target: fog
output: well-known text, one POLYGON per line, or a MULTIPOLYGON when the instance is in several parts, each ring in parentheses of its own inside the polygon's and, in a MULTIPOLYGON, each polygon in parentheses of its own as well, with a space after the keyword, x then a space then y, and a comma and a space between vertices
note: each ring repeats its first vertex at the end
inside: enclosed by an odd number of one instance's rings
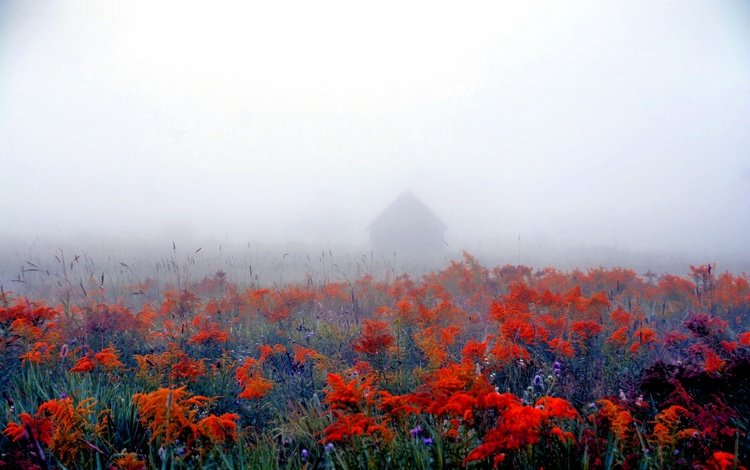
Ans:
POLYGON ((719 263, 734 270, 750 268, 750 4, 743 1, 494 2, 462 4, 455 2, 168 2, 138 1, 118 2, 6 0, 0 3, 0 230, 5 264, 64 246, 99 252, 116 245, 170 251, 176 239, 186 255, 201 247, 219 258, 226 248, 259 251, 260 247, 301 246, 316 250, 345 247, 355 261, 368 251, 368 225, 400 194, 410 190, 445 223, 446 258, 465 249, 486 254, 499 262, 580 265, 664 259, 719 263))

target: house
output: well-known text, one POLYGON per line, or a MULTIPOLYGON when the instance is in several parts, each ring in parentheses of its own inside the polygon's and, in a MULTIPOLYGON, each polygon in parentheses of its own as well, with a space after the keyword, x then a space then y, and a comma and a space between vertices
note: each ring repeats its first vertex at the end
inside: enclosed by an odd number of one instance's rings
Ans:
POLYGON ((406 191, 399 196, 378 216, 372 221, 368 227, 372 249, 378 254, 388 256, 395 254, 401 258, 420 258, 442 254, 445 248, 444 233, 447 227, 423 202, 410 192, 406 191))

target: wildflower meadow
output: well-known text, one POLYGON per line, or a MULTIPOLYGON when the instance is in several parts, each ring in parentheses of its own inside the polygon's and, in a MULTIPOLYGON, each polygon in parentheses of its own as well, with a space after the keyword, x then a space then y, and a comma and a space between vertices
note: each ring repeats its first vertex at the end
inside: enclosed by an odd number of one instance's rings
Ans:
POLYGON ((490 468, 555 469, 743 469, 750 461, 750 277, 719 271, 715 265, 686 266, 686 274, 639 274, 625 267, 566 271, 509 265, 488 268, 467 253, 463 258, 425 275, 360 276, 347 282, 291 282, 274 286, 241 285, 221 271, 193 282, 143 282, 120 286, 115 298, 94 280, 89 284, 64 283, 35 297, 3 290, 0 299, 1 421, 0 468, 19 469, 246 469, 479 469, 490 468))

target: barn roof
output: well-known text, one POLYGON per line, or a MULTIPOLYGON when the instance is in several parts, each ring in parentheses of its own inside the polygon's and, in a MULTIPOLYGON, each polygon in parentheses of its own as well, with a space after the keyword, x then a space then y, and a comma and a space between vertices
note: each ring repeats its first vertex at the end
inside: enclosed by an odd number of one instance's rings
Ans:
POLYGON ((448 227, 433 213, 431 209, 427 206, 410 191, 406 191, 400 195, 373 220, 368 227, 369 230, 381 228, 412 227, 417 226, 432 230, 444 230, 448 227))

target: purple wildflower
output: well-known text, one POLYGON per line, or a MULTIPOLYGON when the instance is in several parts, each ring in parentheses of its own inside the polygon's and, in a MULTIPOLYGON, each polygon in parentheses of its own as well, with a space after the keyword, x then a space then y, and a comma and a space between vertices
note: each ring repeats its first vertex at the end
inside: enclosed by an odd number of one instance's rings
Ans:
POLYGON ((536 374, 533 380, 534 387, 542 388, 544 385, 543 379, 540 375, 536 374))

